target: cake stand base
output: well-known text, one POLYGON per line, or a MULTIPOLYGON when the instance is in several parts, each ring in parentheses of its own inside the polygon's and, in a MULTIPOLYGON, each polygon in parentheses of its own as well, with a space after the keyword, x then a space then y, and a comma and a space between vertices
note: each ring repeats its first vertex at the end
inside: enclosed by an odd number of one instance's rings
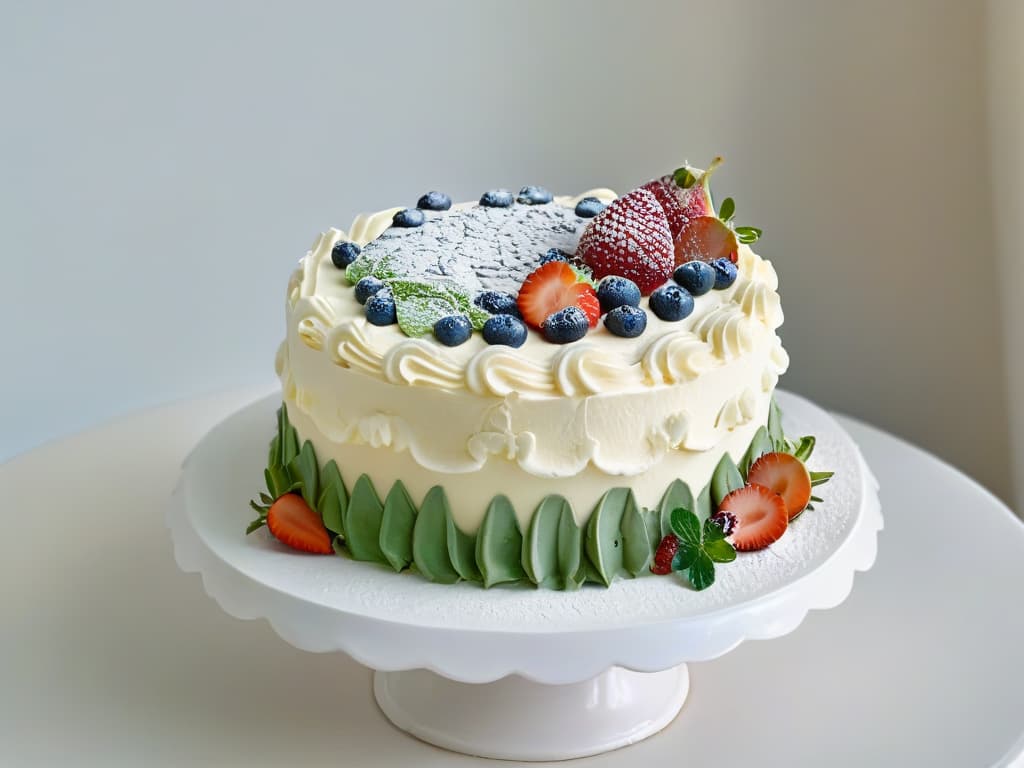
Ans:
POLYGON ((680 712, 688 692, 689 680, 686 664, 662 672, 642 673, 615 667, 587 681, 562 686, 534 682, 515 675, 487 684, 458 683, 426 670, 374 673, 374 693, 380 709, 395 726, 421 740, 452 751, 483 757, 525 761, 561 760, 595 755, 635 743, 663 730, 680 712))

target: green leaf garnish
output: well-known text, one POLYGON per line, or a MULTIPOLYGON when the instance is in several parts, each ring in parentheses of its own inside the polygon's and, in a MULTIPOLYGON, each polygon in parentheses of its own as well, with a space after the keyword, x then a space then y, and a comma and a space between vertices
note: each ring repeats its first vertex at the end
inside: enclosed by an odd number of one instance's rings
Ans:
POLYGON ((684 189, 688 189, 696 183, 697 179, 687 168, 679 168, 673 174, 673 180, 676 185, 684 189))
POLYGON ((697 516, 691 511, 681 508, 672 511, 670 518, 671 529, 680 540, 679 547, 672 561, 672 570, 679 572, 685 571, 692 586, 699 591, 711 586, 715 580, 714 563, 727 563, 736 559, 736 551, 726 539, 723 530, 709 518, 702 526, 697 516))
POLYGON ((755 227, 743 226, 734 228, 738 241, 745 244, 751 244, 757 241, 760 237, 762 233, 762 230, 755 227))
POLYGON ((815 436, 802 436, 799 440, 792 452, 794 457, 805 463, 810 457, 813 452, 816 442, 815 436))
POLYGON ((834 472, 828 471, 821 471, 815 472, 813 471, 808 474, 810 474, 812 487, 818 486, 828 482, 834 475, 834 472))
POLYGON ((733 198, 727 197, 722 201, 719 212, 719 217, 723 222, 727 222, 732 218, 735 213, 735 202, 733 198))
POLYGON ((488 312, 473 304, 470 297, 453 285, 442 283, 430 283, 411 280, 388 280, 387 283, 390 287, 394 296, 398 323, 402 331, 409 337, 420 337, 430 332, 437 321, 446 316, 456 314, 467 315, 474 329, 480 330, 490 316, 488 312))

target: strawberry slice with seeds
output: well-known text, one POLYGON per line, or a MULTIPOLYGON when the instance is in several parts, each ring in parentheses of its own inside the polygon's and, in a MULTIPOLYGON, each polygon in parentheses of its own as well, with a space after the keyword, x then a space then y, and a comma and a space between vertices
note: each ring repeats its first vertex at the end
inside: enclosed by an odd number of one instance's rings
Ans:
POLYGON ((768 488, 780 495, 785 503, 789 519, 793 518, 806 508, 812 494, 812 482, 809 472, 801 460, 788 453, 772 452, 763 455, 753 463, 748 473, 748 481, 768 488))
POLYGON ((333 554, 331 535, 325 527, 319 514, 312 509, 300 495, 289 493, 277 499, 270 507, 267 514, 266 523, 271 533, 281 542, 295 549, 316 554, 333 554))
POLYGON ((614 201, 591 221, 580 238, 577 254, 592 271, 596 281, 611 274, 627 278, 637 284, 643 295, 648 295, 671 276, 674 266, 674 253, 671 233, 665 211, 654 194, 647 189, 639 188, 614 201))
POLYGON ((754 484, 731 491, 722 501, 712 518, 727 534, 727 540, 739 551, 750 551, 762 549, 778 540, 785 532, 788 526, 789 516, 784 499, 769 488, 754 484))
POLYGON ((591 328, 596 327, 601 314, 600 303, 594 289, 588 282, 584 282, 580 274, 564 261, 551 261, 541 266, 527 277, 520 289, 517 300, 517 306, 525 322, 534 328, 539 330, 546 319, 551 315, 570 306, 576 306, 584 312, 591 328))

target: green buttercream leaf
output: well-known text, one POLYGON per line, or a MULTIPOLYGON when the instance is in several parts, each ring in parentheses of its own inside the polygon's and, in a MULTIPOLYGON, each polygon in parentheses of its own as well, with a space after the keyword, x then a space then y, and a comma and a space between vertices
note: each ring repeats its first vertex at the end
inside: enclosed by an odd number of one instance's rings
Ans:
POLYGON ((286 407, 282 405, 278 412, 279 417, 280 453, 278 464, 283 467, 288 467, 298 454, 300 449, 297 433, 290 423, 287 413, 286 407))
POLYGON ((476 539, 476 561, 486 588, 501 583, 518 581, 527 577, 522 564, 523 538, 513 506, 505 495, 497 495, 492 500, 486 512, 476 539))
POLYGON ((312 444, 308 440, 303 443, 299 453, 288 465, 288 471, 294 482, 298 482, 300 486, 299 490, 304 500, 316 512, 318 508, 319 495, 319 467, 312 444))
POLYGON ((395 571, 400 571, 408 567, 413 560, 413 536, 416 514, 415 505, 403 483, 399 480, 393 484, 384 502, 379 538, 380 549, 384 556, 395 571))
POLYGON ((385 563, 387 561, 380 548, 379 541, 383 512, 383 508, 372 482, 367 475, 363 474, 357 480, 352 490, 344 520, 345 542, 353 558, 357 560, 385 563))
POLYGON ((711 496, 711 486, 710 481, 701 491, 696 500, 694 511, 697 515, 699 519, 707 519, 713 512, 711 496))
POLYGON ((783 432, 782 423, 782 414, 773 396, 770 405, 767 429, 775 451, 787 451, 788 446, 783 432))
POLYGON ((344 521, 348 504, 348 494, 335 461, 331 460, 324 467, 320 474, 321 492, 317 507, 325 526, 331 531, 345 537, 344 521))
POLYGON ((737 556, 736 550, 730 543, 723 539, 717 539, 712 541, 705 541, 703 549, 714 562, 721 563, 726 563, 734 561, 737 556))
MULTIPOLYGON (((457 526, 451 513, 445 496, 448 553, 452 565, 462 579, 469 581, 481 581, 482 577, 476 564, 475 555, 475 537, 464 532, 457 526)), ((439 486, 435 486, 443 496, 445 491, 439 486)))
POLYGON ((673 510, 679 508, 694 510, 695 505, 691 490, 687 484, 681 480, 676 479, 668 487, 662 497, 659 505, 661 532, 662 537, 671 531, 671 515, 673 510))
POLYGON ((549 495, 543 499, 534 514, 524 542, 523 555, 523 567, 529 579, 539 586, 555 589, 563 589, 574 586, 573 581, 579 579, 576 575, 582 561, 582 535, 574 520, 571 507, 565 499, 556 495, 549 495))
POLYGON ((590 516, 586 530, 586 553, 600 575, 604 584, 608 586, 622 569, 623 563, 623 543, 621 533, 622 521, 627 501, 632 502, 632 492, 624 488, 612 488, 604 494, 590 516))
POLYGON ((280 466, 280 455, 281 451, 280 446, 281 442, 280 433, 278 432, 273 437, 270 443, 267 467, 276 466, 280 466))
POLYGON ((673 558, 671 565, 672 570, 676 571, 680 571, 688 569, 696 559, 701 550, 700 546, 682 542, 673 558))
POLYGON ((744 480, 732 458, 729 454, 725 453, 720 460, 712 476, 711 483, 711 497, 716 509, 728 493, 744 486, 744 480))
POLYGON ((662 538, 666 534, 662 532, 662 517, 660 508, 651 509, 643 508, 641 511, 647 533, 650 552, 655 552, 662 538))
POLYGON ((269 493, 275 500, 288 492, 292 484, 292 480, 284 466, 275 464, 266 468, 264 473, 267 486, 269 493))
POLYGON ((712 585, 715 579, 714 564, 710 556, 705 551, 701 550, 698 553, 693 563, 689 566, 688 575, 690 581, 696 591, 701 591, 712 585))
POLYGON ((435 486, 426 494, 415 521, 413 533, 413 560, 418 570, 429 580, 440 583, 456 583, 460 577, 459 572, 454 568, 449 554, 448 539, 448 520, 450 516, 447 499, 443 491, 439 486, 435 486))
POLYGON ((750 445, 743 457, 739 466, 740 473, 745 480, 748 476, 750 468, 759 457, 766 453, 772 452, 774 448, 766 426, 761 426, 755 433, 750 445))
POLYGON ((678 508, 672 511, 671 518, 670 517, 672 530, 680 539, 683 545, 694 546, 699 547, 701 542, 701 528, 700 523, 696 515, 688 509, 678 508))
POLYGON ((650 544, 644 520, 634 498, 632 491, 629 491, 620 527, 621 536, 623 544, 622 553, 622 565, 626 572, 635 577, 645 569, 654 551, 650 544))

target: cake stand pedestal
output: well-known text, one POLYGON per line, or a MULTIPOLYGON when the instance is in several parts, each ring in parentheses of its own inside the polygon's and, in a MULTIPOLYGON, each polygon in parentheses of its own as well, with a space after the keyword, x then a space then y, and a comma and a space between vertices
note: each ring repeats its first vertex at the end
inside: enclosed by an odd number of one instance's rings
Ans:
POLYGON ((242 619, 264 618, 290 644, 313 653, 342 651, 375 671, 374 693, 381 710, 398 728, 437 746, 477 756, 538 761, 588 756, 634 743, 661 730, 677 716, 689 692, 686 662, 713 659, 746 640, 778 637, 795 629, 809 610, 835 607, 849 595, 855 574, 872 566, 882 520, 876 484, 855 444, 827 413, 797 396, 778 393, 787 434, 815 434, 819 439, 811 467, 837 470, 834 480, 824 488, 826 501, 798 519, 784 538, 767 550, 741 555, 734 563, 719 566, 715 585, 695 593, 674 576, 617 581, 608 589, 589 587, 569 593, 505 585, 487 591, 474 584, 436 585, 417 576, 343 558, 306 556, 287 549, 263 531, 246 538, 243 531, 252 515, 244 502, 257 492, 278 398, 259 400, 220 423, 200 441, 187 460, 167 515, 178 566, 201 575, 206 592, 228 613, 242 619))

